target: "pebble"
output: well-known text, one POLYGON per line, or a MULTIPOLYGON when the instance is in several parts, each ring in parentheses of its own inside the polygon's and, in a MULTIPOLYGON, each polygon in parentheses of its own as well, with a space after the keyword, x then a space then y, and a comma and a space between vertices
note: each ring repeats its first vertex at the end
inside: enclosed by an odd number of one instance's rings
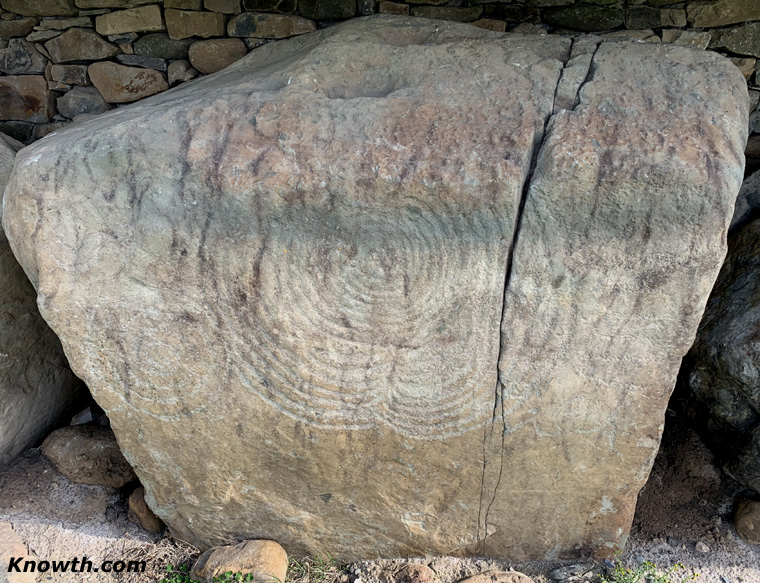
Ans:
POLYGON ((695 545, 696 550, 702 553, 709 553, 710 549, 707 544, 701 541, 698 541, 695 545))
POLYGON ((582 564, 576 564, 554 569, 548 573, 548 577, 556 581, 561 581, 570 578, 576 578, 592 571, 593 569, 593 564, 584 563, 582 564))

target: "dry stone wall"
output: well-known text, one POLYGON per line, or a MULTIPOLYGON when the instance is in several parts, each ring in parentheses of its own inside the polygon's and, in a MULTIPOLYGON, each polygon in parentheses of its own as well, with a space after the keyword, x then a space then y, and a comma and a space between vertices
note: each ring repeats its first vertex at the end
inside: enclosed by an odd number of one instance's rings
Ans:
MULTIPOLYGON (((730 57, 748 80, 753 111, 760 98, 760 78, 756 61, 760 56, 760 3, 756 0, 693 0, 675 3, 668 0, 420 0, 408 3, 385 0, 0 0, 0 131, 28 144, 80 116, 95 114, 147 97, 199 76, 216 72, 270 41, 304 34, 346 19, 380 12, 458 21, 496 31, 511 30, 522 33, 575 35, 591 32, 603 36, 631 36, 645 40, 714 49, 730 57)), ((748 153, 753 168, 753 158, 760 158, 760 135, 751 138, 748 153)))

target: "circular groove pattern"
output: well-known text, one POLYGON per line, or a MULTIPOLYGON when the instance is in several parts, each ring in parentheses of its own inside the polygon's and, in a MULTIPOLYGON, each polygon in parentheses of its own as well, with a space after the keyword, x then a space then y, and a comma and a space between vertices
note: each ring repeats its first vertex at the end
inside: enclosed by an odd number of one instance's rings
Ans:
MULTIPOLYGON (((505 256, 501 222, 483 211, 466 216, 440 211, 403 209, 383 214, 349 210, 327 216, 316 210, 267 217, 258 223, 277 227, 252 234, 253 245, 215 245, 221 251, 209 260, 235 270, 205 289, 210 304, 216 306, 238 382, 284 414, 323 427, 362 429, 384 424, 405 435, 427 438, 459 435, 472 429, 491 416, 496 375, 495 358, 498 351, 498 319, 501 309, 501 281, 505 256)), ((208 233, 208 246, 214 245, 214 234, 208 233)))

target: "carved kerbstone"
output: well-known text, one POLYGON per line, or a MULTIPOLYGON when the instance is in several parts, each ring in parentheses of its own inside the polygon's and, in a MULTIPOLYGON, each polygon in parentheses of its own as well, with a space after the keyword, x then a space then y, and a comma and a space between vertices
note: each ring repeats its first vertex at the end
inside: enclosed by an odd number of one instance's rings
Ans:
POLYGON ((479 553, 515 559, 611 552, 625 541, 636 500, 658 448, 665 408, 681 358, 690 344, 725 250, 723 241, 741 179, 748 104, 744 80, 729 60, 684 47, 509 35, 457 24, 399 17, 378 17, 353 21, 289 41, 268 44, 215 75, 60 132, 21 152, 8 192, 4 223, 19 258, 37 286, 42 313, 60 336, 75 369, 107 412, 123 451, 146 488, 146 500, 177 536, 204 547, 251 538, 275 539, 292 554, 329 553, 340 561, 428 553, 479 553))

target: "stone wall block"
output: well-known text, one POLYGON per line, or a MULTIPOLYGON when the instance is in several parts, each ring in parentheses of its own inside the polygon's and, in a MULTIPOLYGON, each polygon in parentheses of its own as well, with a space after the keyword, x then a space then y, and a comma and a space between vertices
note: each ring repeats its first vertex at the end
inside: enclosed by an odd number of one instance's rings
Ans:
POLYGON ((12 20, 0 20, 0 38, 6 38, 24 36, 30 34, 39 21, 35 18, 29 17, 12 20))
POLYGON ((63 63, 77 61, 91 61, 110 58, 120 52, 117 46, 106 41, 92 29, 72 28, 61 35, 46 42, 44 46, 54 63, 63 63))
POLYGON ((20 76, 0 76, 0 120, 13 120, 38 123, 45 123, 51 120, 53 112, 53 105, 46 79, 41 75, 22 75, 20 76))
POLYGON ((109 13, 96 17, 95 22, 95 26, 98 33, 104 36, 129 33, 132 32, 153 32, 165 30, 165 26, 162 18, 161 9, 158 5, 150 5, 141 7, 109 13))
POLYGON ((544 12, 543 21, 553 26, 567 28, 579 31, 590 32, 598 32, 616 28, 624 24, 624 12, 622 8, 612 7, 601 7, 576 5, 568 7, 548 9, 544 12))
POLYGON ((412 8, 412 15, 425 18, 462 22, 471 22, 477 20, 484 11, 481 6, 465 7, 437 6, 417 6, 412 8))
POLYGON ((177 10, 173 9, 166 9, 164 13, 167 28, 170 38, 177 40, 193 37, 207 38, 218 36, 224 36, 226 20, 225 15, 220 13, 177 10))
POLYGON ((312 21, 300 16, 246 12, 233 18, 228 25, 227 30, 228 35, 232 37, 251 37, 275 39, 286 38, 308 33, 316 30, 316 24, 312 21))
POLYGON ((22 38, 11 38, 6 49, 0 49, 0 72, 8 75, 29 74, 40 74, 44 73, 47 59, 37 51, 34 44, 22 38))
POLYGON ((105 61, 91 64, 88 68, 88 74, 93 84, 108 103, 130 103, 168 89, 167 81, 161 72, 150 69, 130 67, 105 61))
POLYGON ((687 3, 688 20, 691 26, 698 28, 709 27, 718 27, 756 20, 760 20, 760 3, 756 0, 693 0, 687 3))
POLYGON ((239 14, 241 11, 241 4, 240 0, 204 0, 204 6, 205 10, 229 14, 239 14))
POLYGON ((143 36, 133 44, 135 56, 136 55, 166 59, 181 59, 187 57, 189 47, 194 41, 191 39, 176 40, 171 38, 165 33, 154 33, 143 36))
POLYGON ((51 67, 51 79, 57 81, 64 83, 83 86, 90 84, 87 72, 87 65, 64 65, 56 64, 51 67))
POLYGON ((36 17, 49 16, 75 16, 78 12, 73 0, 0 0, 0 6, 7 11, 24 16, 32 16, 36 17))
POLYGON ((60 114, 71 119, 82 114, 100 114, 114 107, 105 102, 105 101, 97 89, 93 87, 75 87, 56 100, 57 109, 60 114))
POLYGON ((317 20, 338 20, 351 18, 355 16, 357 11, 357 7, 356 0, 299 0, 298 5, 299 11, 304 17, 317 20))
POLYGON ((760 58, 760 21, 742 26, 724 29, 720 29, 711 31, 712 37, 709 44, 710 48, 726 50, 736 54, 751 57, 760 58))
POLYGON ((189 61, 196 70, 203 74, 209 74, 214 73, 227 67, 247 54, 247 48, 245 44, 242 40, 236 38, 234 39, 215 39, 195 42, 190 46, 189 53, 189 61))

